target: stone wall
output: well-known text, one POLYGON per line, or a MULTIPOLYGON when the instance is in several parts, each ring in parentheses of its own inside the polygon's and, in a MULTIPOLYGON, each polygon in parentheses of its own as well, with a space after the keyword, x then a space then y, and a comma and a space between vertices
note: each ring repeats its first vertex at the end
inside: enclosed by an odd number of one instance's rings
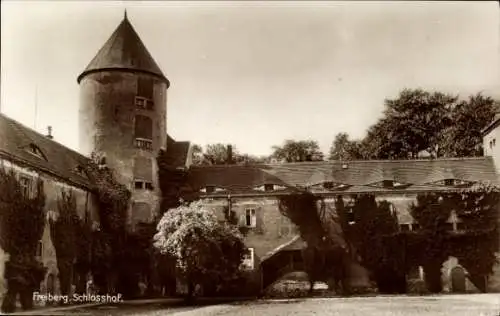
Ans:
POLYGON ((128 214, 129 224, 133 225, 139 221, 152 218, 159 209, 159 202, 160 192, 158 182, 156 158, 160 148, 166 148, 166 109, 167 91, 166 84, 149 75, 129 72, 103 71, 86 75, 80 83, 79 132, 79 152, 87 156, 94 151, 105 155, 107 165, 113 170, 117 170, 115 174, 118 181, 126 186, 132 193, 131 203, 128 214), (145 150, 136 148, 135 139, 135 121, 136 115, 148 117, 152 122, 152 150, 145 150), (153 94, 154 110, 139 109, 134 102, 137 92, 138 78, 144 78, 154 79, 153 94), (152 182, 152 189, 135 189, 134 180, 139 180, 152 182), (133 202, 137 202, 141 207, 133 207, 133 202), (143 161, 149 159, 149 164, 143 161), (144 208, 144 203, 149 206, 144 208), (149 170, 141 170, 145 168, 149 170), (145 212, 149 214, 141 214, 145 212))

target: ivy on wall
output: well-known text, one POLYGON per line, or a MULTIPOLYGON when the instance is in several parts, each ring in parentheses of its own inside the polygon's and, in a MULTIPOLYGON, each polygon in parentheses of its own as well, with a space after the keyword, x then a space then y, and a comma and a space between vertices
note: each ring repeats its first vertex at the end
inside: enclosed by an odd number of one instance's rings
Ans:
POLYGON ((119 183, 115 178, 112 170, 105 166, 98 163, 98 158, 96 154, 92 154, 91 159, 85 167, 85 171, 90 180, 95 184, 95 200, 98 212, 100 226, 98 230, 92 233, 92 258, 91 267, 95 280, 94 280, 100 291, 110 293, 116 291, 126 294, 134 290, 130 286, 137 286, 137 282, 126 282, 130 276, 126 272, 127 259, 125 249, 127 249, 127 211, 130 203, 131 193, 125 185, 119 183))
POLYGON ((32 291, 39 287, 45 273, 43 266, 36 258, 36 251, 43 234, 45 223, 45 196, 42 180, 36 179, 34 187, 23 187, 19 181, 14 170, 5 170, 2 165, 0 170, 0 246, 10 257, 5 266, 4 277, 7 282, 7 292, 2 303, 2 312, 14 312, 17 297, 20 293, 21 303, 24 309, 32 309, 33 301, 32 291))

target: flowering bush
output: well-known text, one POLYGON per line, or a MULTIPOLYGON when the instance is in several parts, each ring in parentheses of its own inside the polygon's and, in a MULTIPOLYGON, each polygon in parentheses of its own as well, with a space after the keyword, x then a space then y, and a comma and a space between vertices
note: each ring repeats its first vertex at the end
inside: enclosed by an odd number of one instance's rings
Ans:
POLYGON ((245 247, 240 233, 233 227, 226 223, 219 223, 215 215, 210 211, 204 208, 200 202, 194 202, 188 205, 182 205, 165 213, 157 227, 158 232, 154 237, 154 245, 161 253, 173 256, 176 261, 176 267, 179 274, 186 282, 188 286, 188 296, 191 296, 196 285, 223 284, 237 278, 245 247))

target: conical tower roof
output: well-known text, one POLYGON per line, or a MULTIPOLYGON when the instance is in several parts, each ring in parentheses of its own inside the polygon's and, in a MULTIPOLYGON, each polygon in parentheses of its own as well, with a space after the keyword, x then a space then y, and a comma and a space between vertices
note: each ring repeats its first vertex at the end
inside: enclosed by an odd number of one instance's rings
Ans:
POLYGON ((152 57, 129 21, 125 12, 124 18, 117 28, 82 73, 77 78, 78 84, 86 74, 100 71, 121 70, 146 73, 154 75, 165 81, 168 87, 170 83, 152 57))

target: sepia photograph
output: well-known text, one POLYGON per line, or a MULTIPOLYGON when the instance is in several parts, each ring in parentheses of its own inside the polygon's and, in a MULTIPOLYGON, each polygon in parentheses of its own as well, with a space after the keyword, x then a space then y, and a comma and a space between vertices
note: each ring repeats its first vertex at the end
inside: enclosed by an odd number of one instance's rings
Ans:
POLYGON ((1 2, 0 203, 0 313, 17 315, 272 316, 302 315, 347 316, 500 316, 500 1, 141 1, 5 0, 1 2))

